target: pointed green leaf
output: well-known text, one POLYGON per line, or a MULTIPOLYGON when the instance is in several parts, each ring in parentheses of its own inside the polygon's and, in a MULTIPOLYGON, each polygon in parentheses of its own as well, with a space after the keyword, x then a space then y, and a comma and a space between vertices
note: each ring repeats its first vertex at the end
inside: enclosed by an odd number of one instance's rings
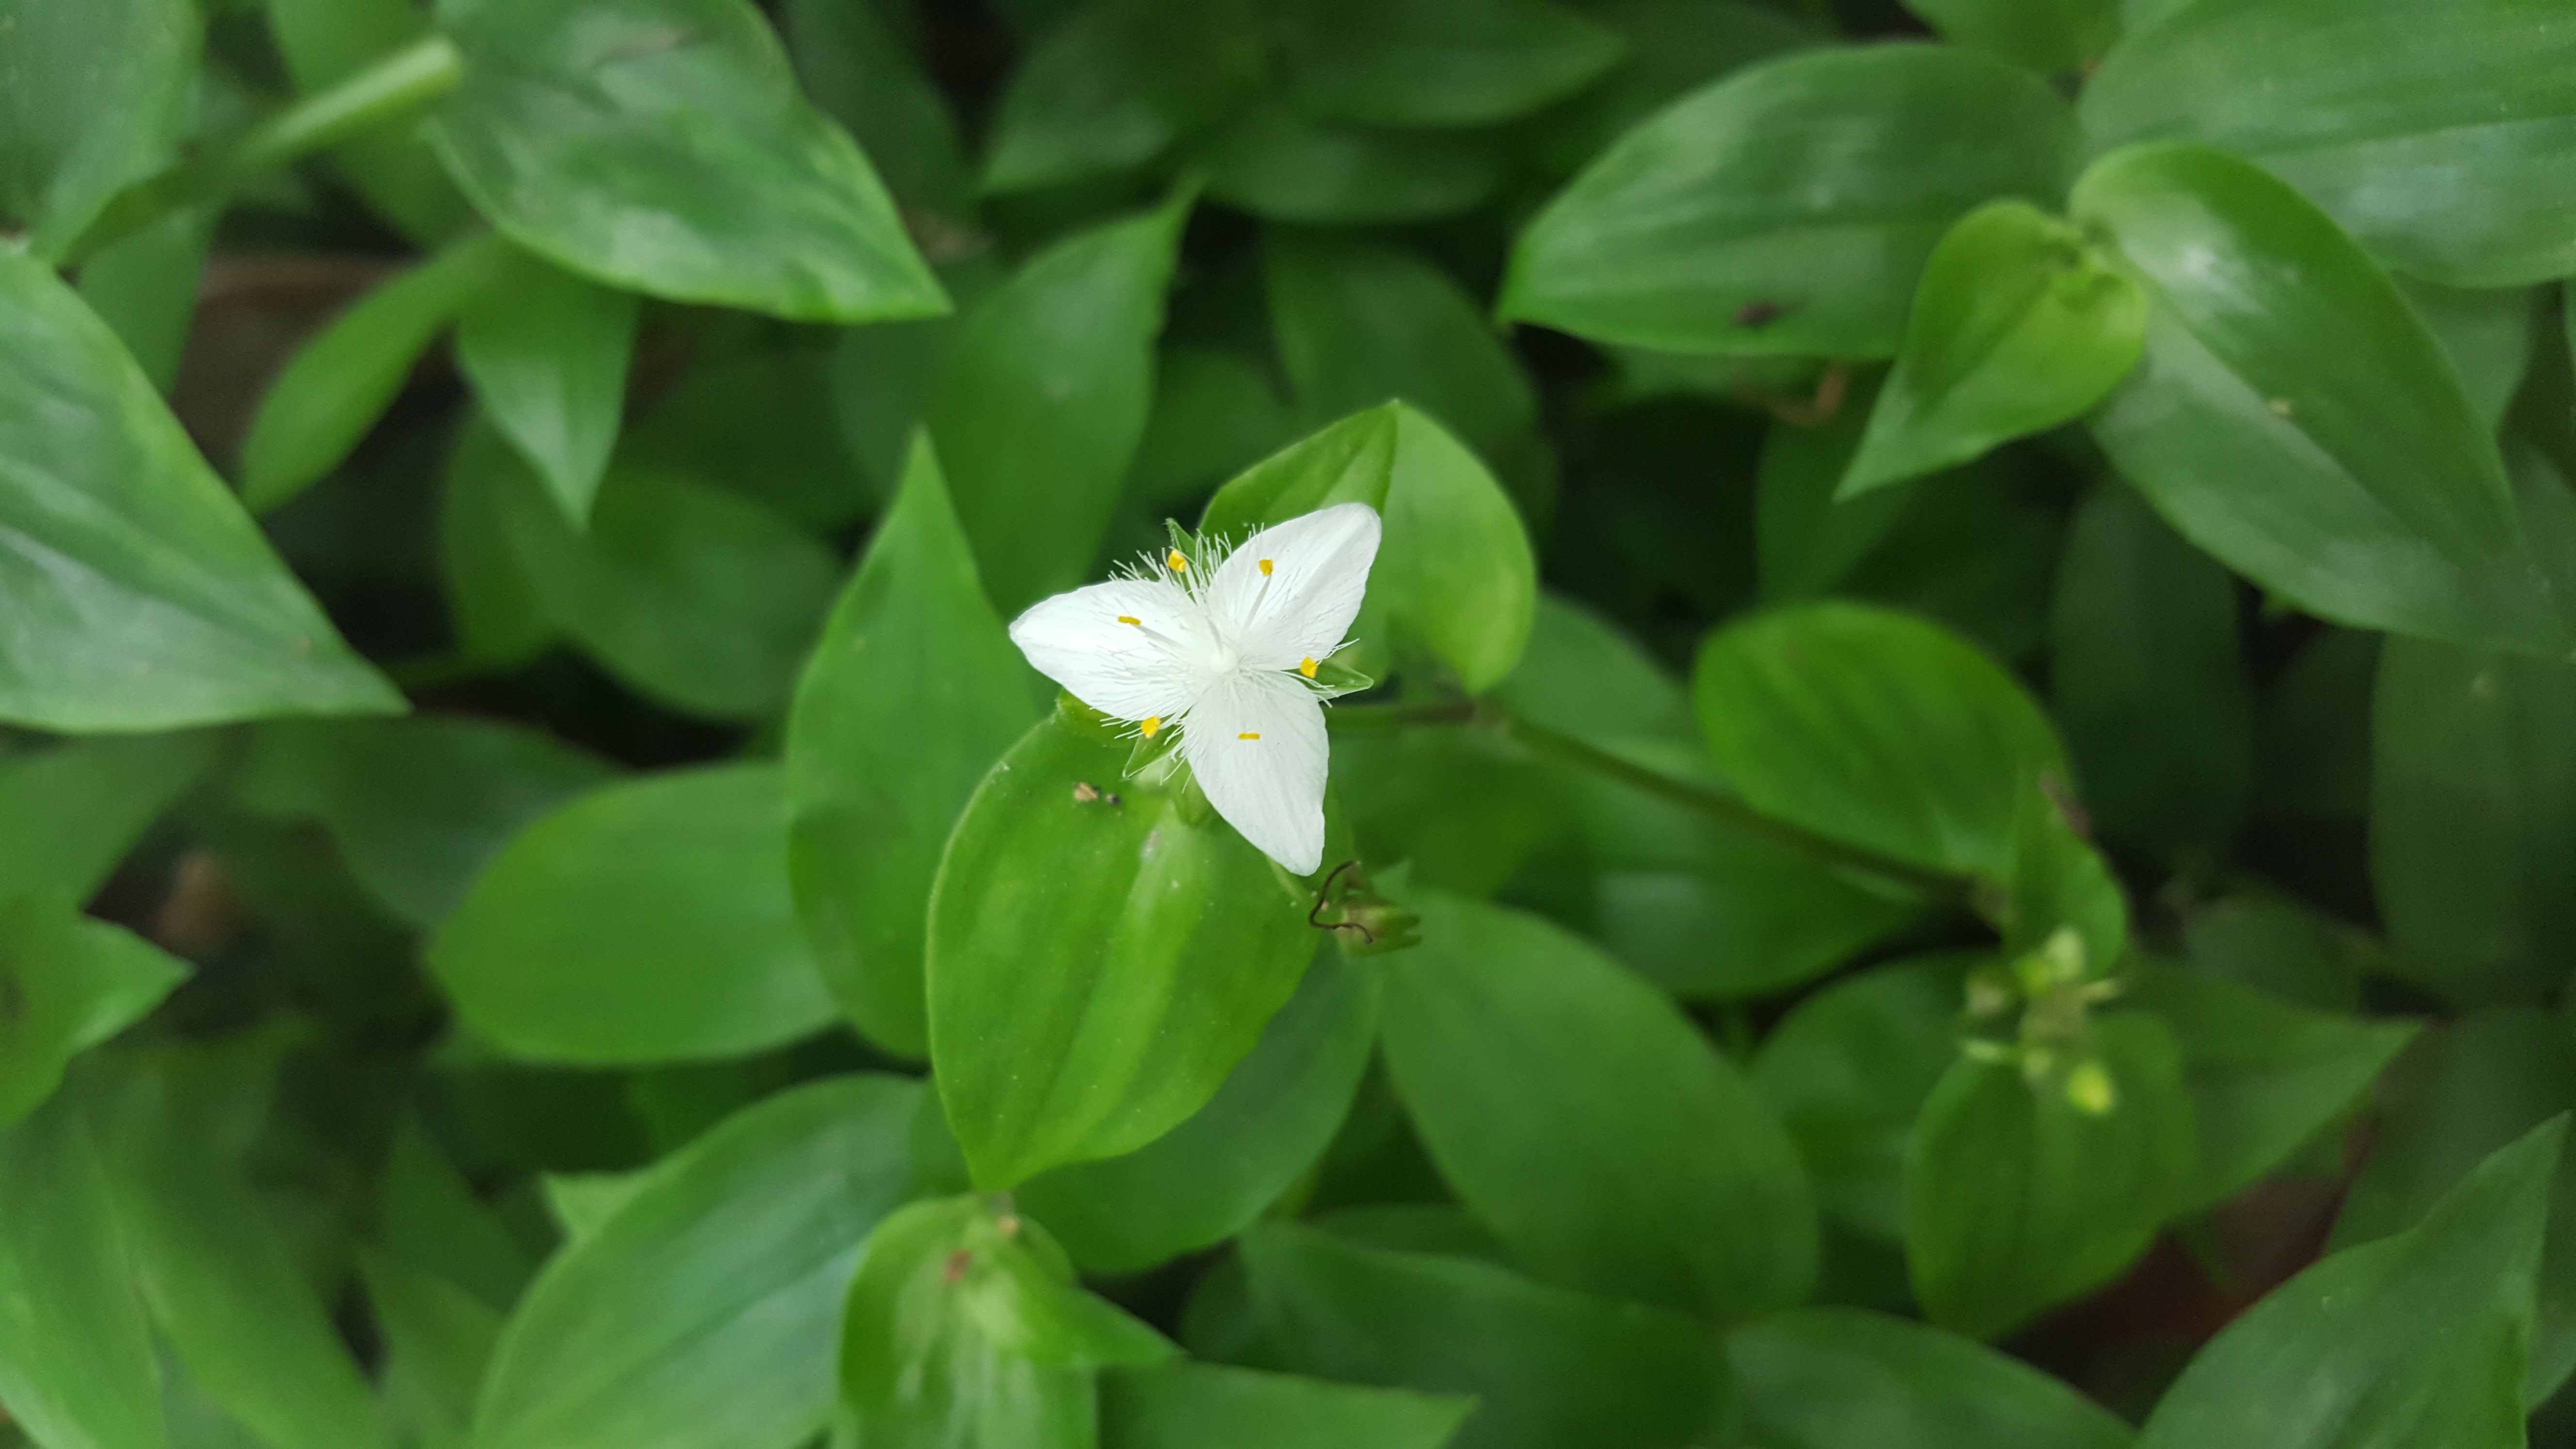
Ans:
POLYGON ((47 1449, 161 1449, 164 1444, 151 1329, 133 1287, 101 1158, 76 1103, 65 1101, 0 1132, 0 1407, 47 1449))
POLYGON ((81 904, 93 897, 154 822, 202 776, 215 757, 215 739, 202 733, 72 742, 0 761, 0 820, 10 824, 0 835, 0 897, 24 893, 54 893, 81 904))
MULTIPOLYGON (((369 64, 415 43, 430 32, 429 16, 409 0, 265 0, 270 33, 297 91, 309 95, 351 77, 369 64)), ((471 207, 449 179, 416 128, 391 126, 369 130, 341 144, 333 154, 340 172, 378 214, 414 241, 433 243, 450 239, 477 221, 471 207)))
POLYGON ((187 128, 202 34, 197 7, 186 0, 104 0, 68 6, 45 0, 8 0, 0 5, 0 230, 27 233, 37 257, 59 256, 121 188, 160 167, 187 128))
POLYGON ((111 1038, 146 1015, 191 974, 190 967, 122 928, 82 916, 60 897, 22 896, 0 900, 0 1126, 21 1120, 52 1095, 72 1057, 111 1038))
POLYGON ((591 283, 513 248, 500 257, 486 284, 463 306, 456 339, 457 365, 476 394, 483 413, 534 465, 555 499, 575 523, 585 523, 619 432, 638 309, 634 295, 591 283))
POLYGON ((1939 35, 1952 43, 1994 53, 2046 74, 2081 71, 2100 61, 2120 32, 2118 0, 1906 0, 1907 7, 1925 19, 1939 35))
POLYGON ((1326 119, 1389 127, 1471 127, 1509 120, 1579 91, 1621 56, 1622 40, 1578 11, 1539 0, 1298 0, 1278 8, 1279 63, 1286 99, 1301 112, 1326 119))
POLYGON ((1263 60, 1254 16, 1234 5, 1196 0, 1112 0, 1078 9, 1038 38, 1004 90, 994 115, 983 183, 987 192, 1008 193, 1093 179, 1150 162, 1185 136, 1224 116, 1261 85, 1263 60))
POLYGON ((1508 171, 1508 155, 1489 135, 1480 133, 1374 131, 1314 121, 1276 101, 1258 100, 1206 137, 1188 158, 1205 172, 1210 196, 1266 220, 1321 225, 1399 224, 1455 215, 1476 208, 1495 193, 1508 171))
POLYGON ((891 1051, 919 1057, 928 1051, 923 960, 929 893, 943 847, 976 786, 1040 711, 1037 682, 987 601, 929 441, 917 434, 901 490, 835 609, 799 685, 787 730, 786 756, 793 821, 789 861, 797 903, 819 967, 845 1010, 870 1040, 891 1051))
POLYGON ((1779 1315, 1736 1329, 1726 1341, 1749 1441, 1774 1449, 1848 1449, 1871 1442, 1909 1449, 2129 1449, 2134 1434, 2124 1422, 2068 1385, 1976 1342, 1910 1322, 1857 1309, 1820 1307, 1779 1315))
POLYGON ((1391 405, 1371 408, 1338 421, 1254 464, 1219 488, 1206 505, 1197 525, 1200 534, 1240 539, 1255 530, 1341 502, 1359 501, 1384 512, 1397 444, 1399 421, 1397 409, 1391 405))
POLYGON ((1103 1376, 1099 1386, 1100 1442, 1104 1449, 1199 1449, 1219 1443, 1231 1449, 1442 1449, 1474 1405, 1459 1397, 1375 1389, 1185 1361, 1173 1361, 1147 1367, 1116 1370, 1103 1376))

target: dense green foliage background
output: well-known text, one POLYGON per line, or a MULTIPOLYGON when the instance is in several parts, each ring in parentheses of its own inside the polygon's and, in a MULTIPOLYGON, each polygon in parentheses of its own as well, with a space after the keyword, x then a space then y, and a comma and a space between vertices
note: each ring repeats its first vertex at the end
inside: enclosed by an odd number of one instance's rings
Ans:
POLYGON ((2576 366, 2576 6, 2557 0, 1161 0, 0 0, 0 1441, 63 1449, 1434 1449, 2275 1449, 2576 1443, 2576 1191, 2560 1143, 2576 1094, 2576 366), (1128 556, 1357 500, 1385 525, 1348 669, 1380 683, 1334 708, 1326 869, 1293 878, 1023 661, 1002 621, 1128 556))

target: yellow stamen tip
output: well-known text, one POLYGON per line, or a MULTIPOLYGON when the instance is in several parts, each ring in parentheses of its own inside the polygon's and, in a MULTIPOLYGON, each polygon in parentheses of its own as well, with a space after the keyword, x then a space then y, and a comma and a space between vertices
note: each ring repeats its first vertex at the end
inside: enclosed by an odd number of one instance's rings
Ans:
POLYGON ((1157 734, 1160 726, 1159 716, 1147 717, 1142 723, 1141 733, 1144 738, 1151 739, 1157 734))
POLYGON ((1189 560, 1177 550, 1172 550, 1167 553, 1166 561, 1167 567, 1176 572, 1186 572, 1189 566, 1189 560))
POLYGON ((1305 657, 1299 665, 1299 672, 1308 679, 1314 679, 1318 671, 1318 661, 1311 657, 1305 657))
POLYGON ((1238 740, 1257 740, 1261 737, 1258 732, 1244 732, 1238 734, 1238 740))
POLYGON ((1115 616, 1118 623, 1141 627, 1141 620, 1132 616, 1115 616))
POLYGON ((1273 571, 1273 561, 1269 559, 1260 559, 1259 564, 1259 570, 1265 576, 1271 575, 1273 571))

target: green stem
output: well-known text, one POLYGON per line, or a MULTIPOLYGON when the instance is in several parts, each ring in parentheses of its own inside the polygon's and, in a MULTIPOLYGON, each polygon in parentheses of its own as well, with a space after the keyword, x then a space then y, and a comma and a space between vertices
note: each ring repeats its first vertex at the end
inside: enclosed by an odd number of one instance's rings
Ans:
POLYGON ((1707 786, 1645 767, 1578 738, 1513 715, 1494 702, 1448 701, 1426 704, 1344 706, 1326 712, 1329 723, 1342 732, 1377 732, 1427 724, 1480 724, 1497 729, 1535 752, 1616 780, 1649 795, 1671 802, 1731 829, 1772 842, 1821 863, 1866 873, 1933 900, 1967 903, 1975 885, 1969 878, 1928 868, 1827 837, 1760 812, 1738 798, 1707 786))
POLYGON ((411 114, 454 91, 464 78, 464 60, 454 44, 442 36, 431 36, 385 56, 333 86, 291 104, 253 126, 225 148, 174 166, 119 193, 67 250, 61 262, 70 267, 177 210, 217 200, 249 176, 284 165, 411 114))

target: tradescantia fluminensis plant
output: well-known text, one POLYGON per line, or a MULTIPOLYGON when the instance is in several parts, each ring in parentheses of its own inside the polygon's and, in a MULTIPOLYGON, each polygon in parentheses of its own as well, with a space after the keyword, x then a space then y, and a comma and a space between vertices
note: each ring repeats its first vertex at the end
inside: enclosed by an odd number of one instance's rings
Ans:
POLYGON ((2299 1449, 2576 1443, 2576 1191, 2560 1140, 2576 1095, 2576 363, 2576 7, 2550 0, 1052 0, 0 0, 0 1442, 52 1449, 2299 1449))

